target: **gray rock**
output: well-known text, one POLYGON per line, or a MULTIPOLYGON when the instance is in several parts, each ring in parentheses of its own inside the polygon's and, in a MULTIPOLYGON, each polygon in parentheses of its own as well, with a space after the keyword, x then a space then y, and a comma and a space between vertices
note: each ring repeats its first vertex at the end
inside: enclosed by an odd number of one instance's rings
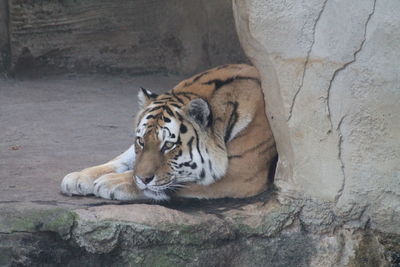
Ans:
POLYGON ((397 262, 399 253, 398 236, 390 236, 368 231, 340 230, 329 233, 323 233, 304 230, 304 223, 298 217, 299 209, 278 203, 274 199, 262 197, 247 203, 235 201, 233 206, 229 200, 216 202, 195 202, 187 201, 174 208, 172 202, 170 207, 144 204, 109 205, 75 209, 54 207, 29 203, 2 204, 0 211, 3 216, 0 222, 0 265, 38 266, 46 266, 83 264, 87 266, 106 266, 110 264, 125 266, 298 266, 373 266, 381 266, 397 262), (212 209, 213 204, 218 206, 217 210, 212 209))
POLYGON ((260 72, 266 101, 266 109, 277 144, 279 159, 275 180, 279 193, 279 200, 283 203, 296 203, 302 208, 298 218, 306 231, 323 235, 316 239, 316 256, 310 263, 314 266, 345 265, 360 266, 377 266, 385 263, 384 258, 394 264, 398 264, 398 252, 387 252, 389 248, 379 239, 380 233, 397 236, 400 231, 400 163, 399 109, 400 93, 399 66, 394 59, 400 56, 399 42, 400 38, 399 23, 400 2, 396 1, 286 1, 282 2, 254 0, 248 1, 235 0, 233 9, 240 41, 247 55, 260 72), (320 258, 323 248, 330 252, 331 256, 320 258))
MULTIPOLYGON (((400 12, 400 3, 396 1, 326 1, 318 0, 306 3, 297 1, 274 2, 253 0, 249 1, 234 1, 234 9, 239 37, 246 53, 261 73, 266 100, 266 111, 270 118, 280 157, 275 180, 282 198, 289 197, 301 199, 311 199, 331 205, 335 215, 346 221, 360 220, 365 223, 370 217, 372 228, 383 232, 400 233, 400 168, 400 149, 399 126, 400 116, 398 104, 400 97, 399 65, 392 60, 400 57, 400 50, 397 45, 400 36, 398 12, 400 12)), ((332 215, 325 214, 321 220, 332 220, 332 215)))

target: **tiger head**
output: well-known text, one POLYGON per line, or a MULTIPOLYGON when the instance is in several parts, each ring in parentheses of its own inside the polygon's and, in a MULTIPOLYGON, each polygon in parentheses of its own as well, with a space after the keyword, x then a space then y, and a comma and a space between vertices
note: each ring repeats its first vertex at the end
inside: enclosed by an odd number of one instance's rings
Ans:
POLYGON ((225 144, 220 142, 213 134, 213 116, 211 107, 207 101, 191 93, 167 93, 160 95, 155 94, 145 89, 141 89, 138 96, 142 109, 137 116, 135 144, 136 161, 134 165, 134 179, 138 187, 148 197, 158 200, 168 199, 168 193, 188 183, 194 183, 206 185, 214 182, 225 174, 228 162, 225 144))

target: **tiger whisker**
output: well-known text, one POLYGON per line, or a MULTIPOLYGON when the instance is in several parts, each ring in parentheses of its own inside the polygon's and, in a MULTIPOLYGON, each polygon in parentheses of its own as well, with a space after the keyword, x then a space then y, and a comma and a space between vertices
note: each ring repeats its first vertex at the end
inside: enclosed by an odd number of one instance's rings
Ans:
POLYGON ((181 184, 176 184, 171 187, 180 188, 187 188, 188 186, 181 184))

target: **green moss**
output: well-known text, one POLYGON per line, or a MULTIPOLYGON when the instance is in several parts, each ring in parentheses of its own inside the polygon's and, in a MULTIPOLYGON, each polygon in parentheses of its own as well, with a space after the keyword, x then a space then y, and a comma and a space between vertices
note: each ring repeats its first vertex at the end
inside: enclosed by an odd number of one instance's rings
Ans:
POLYGON ((62 238, 69 238, 70 231, 75 219, 75 213, 72 212, 65 209, 57 208, 27 207, 11 207, 6 208, 2 207, 1 212, 2 215, 0 219, 0 231, 5 233, 20 232, 33 232, 50 231, 59 233, 62 238))
POLYGON ((257 236, 270 237, 275 235, 281 232, 287 225, 291 224, 296 212, 296 208, 291 206, 286 205, 282 205, 272 210, 265 215, 261 218, 261 222, 255 226, 251 226, 246 223, 247 217, 238 217, 234 218, 234 223, 233 227, 243 236, 257 236))
POLYGON ((400 266, 400 235, 395 234, 381 233, 377 233, 379 242, 383 245, 386 259, 393 265, 391 266, 400 266))
POLYGON ((349 262, 349 266, 354 267, 368 267, 385 266, 389 266, 384 258, 381 247, 376 238, 372 233, 366 232, 363 236, 355 253, 355 257, 349 262))
POLYGON ((8 266, 10 265, 13 253, 12 249, 8 247, 0 247, 0 266, 8 266))
POLYGON ((185 246, 179 246, 169 245, 171 246, 154 247, 150 250, 147 250, 146 256, 142 266, 157 266, 163 267, 172 266, 177 267, 181 266, 185 266, 189 263, 194 261, 196 258, 196 251, 198 254, 198 248, 189 247, 185 246))

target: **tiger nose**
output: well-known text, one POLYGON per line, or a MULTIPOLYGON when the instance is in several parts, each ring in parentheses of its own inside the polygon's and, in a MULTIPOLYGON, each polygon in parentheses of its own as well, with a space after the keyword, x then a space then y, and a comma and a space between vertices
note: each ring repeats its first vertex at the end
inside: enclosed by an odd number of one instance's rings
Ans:
POLYGON ((148 184, 149 183, 154 179, 154 175, 146 177, 137 176, 144 184, 148 184))

